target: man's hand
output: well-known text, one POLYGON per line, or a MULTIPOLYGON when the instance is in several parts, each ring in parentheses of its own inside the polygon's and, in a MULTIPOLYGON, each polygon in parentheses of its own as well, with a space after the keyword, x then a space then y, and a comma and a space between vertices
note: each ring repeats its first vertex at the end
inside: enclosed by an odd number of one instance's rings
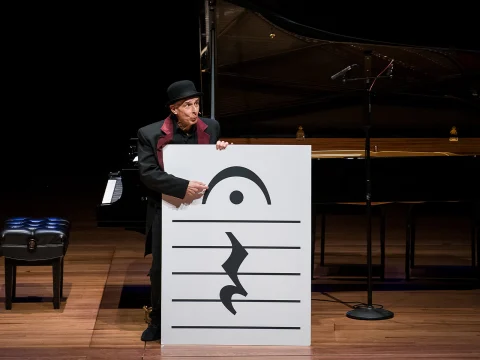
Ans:
POLYGON ((204 195, 204 191, 208 189, 208 186, 201 182, 195 181, 190 181, 184 198, 183 199, 184 203, 190 204, 195 200, 199 199, 200 198, 204 195))
POLYGON ((229 144, 228 142, 222 141, 217 141, 216 145, 216 149, 218 150, 222 150, 226 149, 229 144))
POLYGON ((207 185, 201 182, 195 181, 190 181, 188 185, 186 193, 186 197, 197 198, 201 198, 199 197, 203 196, 203 192, 208 189, 207 185))

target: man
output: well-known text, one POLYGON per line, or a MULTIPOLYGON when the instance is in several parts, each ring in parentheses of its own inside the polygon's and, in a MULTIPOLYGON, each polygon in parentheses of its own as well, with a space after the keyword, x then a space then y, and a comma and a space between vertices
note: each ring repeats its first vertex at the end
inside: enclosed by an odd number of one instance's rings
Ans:
POLYGON ((145 185, 148 198, 145 255, 152 254, 152 263, 150 271, 151 293, 151 302, 152 310, 150 314, 151 322, 141 337, 141 341, 154 341, 160 339, 161 264, 161 224, 162 194, 181 199, 188 203, 203 196, 203 192, 208 188, 206 184, 192 179, 183 179, 164 171, 162 151, 167 144, 216 144, 217 150, 222 150, 229 146, 227 142, 219 141, 220 131, 220 125, 216 120, 205 118, 199 118, 199 103, 202 93, 197 91, 193 83, 187 80, 172 83, 167 90, 168 101, 166 105, 170 108, 170 115, 163 120, 138 129, 138 164, 141 183, 145 185))

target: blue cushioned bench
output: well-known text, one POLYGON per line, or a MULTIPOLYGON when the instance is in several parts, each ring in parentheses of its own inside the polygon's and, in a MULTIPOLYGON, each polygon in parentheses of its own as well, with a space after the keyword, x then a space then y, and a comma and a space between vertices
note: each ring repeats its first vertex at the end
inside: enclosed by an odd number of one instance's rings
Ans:
POLYGON ((64 257, 67 251, 69 241, 70 227, 70 222, 66 219, 50 217, 42 218, 18 217, 7 219, 4 224, 4 227, 1 233, 0 245, 5 261, 5 308, 9 311, 12 307, 12 301, 15 297, 16 293, 16 274, 17 266, 52 266, 53 284, 53 304, 55 309, 60 309, 60 300, 63 295, 63 279, 64 257))

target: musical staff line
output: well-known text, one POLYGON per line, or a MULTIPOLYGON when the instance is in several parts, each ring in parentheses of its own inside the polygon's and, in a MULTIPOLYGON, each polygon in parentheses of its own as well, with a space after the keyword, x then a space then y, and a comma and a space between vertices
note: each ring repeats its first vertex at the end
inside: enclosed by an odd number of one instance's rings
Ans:
POLYGON ((300 327, 281 327, 255 326, 171 326, 172 329, 235 329, 256 330, 299 330, 302 328, 300 327))
MULTIPOLYGON (((299 276, 302 274, 300 273, 264 273, 244 272, 239 272, 238 275, 242 275, 263 276, 299 276)), ((172 275, 221 275, 225 276, 228 275, 224 272, 172 272, 172 275)))
POLYGON ((301 221, 299 220, 224 220, 205 220, 199 219, 195 220, 191 219, 192 220, 172 220, 172 222, 177 223, 231 223, 301 223, 301 221))
MULTIPOLYGON (((231 244, 230 246, 195 246, 179 245, 172 246, 172 248, 191 249, 230 249, 232 248, 231 244)), ((298 250, 302 248, 298 246, 243 246, 243 248, 248 249, 279 249, 298 250)))
MULTIPOLYGON (((271 299, 233 299, 230 301, 234 302, 238 302, 259 303, 299 303, 302 301, 300 300, 293 300, 271 299)), ((221 299, 172 299, 172 302, 221 302, 221 299)))

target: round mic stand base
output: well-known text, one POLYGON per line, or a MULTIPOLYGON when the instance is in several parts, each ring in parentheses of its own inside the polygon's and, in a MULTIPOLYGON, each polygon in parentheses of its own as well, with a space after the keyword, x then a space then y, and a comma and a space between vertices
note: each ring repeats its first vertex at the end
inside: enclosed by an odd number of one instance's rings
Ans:
POLYGON ((394 313, 388 310, 381 308, 376 308, 372 306, 368 306, 364 307, 359 307, 347 312, 346 316, 349 318, 359 320, 381 320, 390 319, 394 317, 394 313))

